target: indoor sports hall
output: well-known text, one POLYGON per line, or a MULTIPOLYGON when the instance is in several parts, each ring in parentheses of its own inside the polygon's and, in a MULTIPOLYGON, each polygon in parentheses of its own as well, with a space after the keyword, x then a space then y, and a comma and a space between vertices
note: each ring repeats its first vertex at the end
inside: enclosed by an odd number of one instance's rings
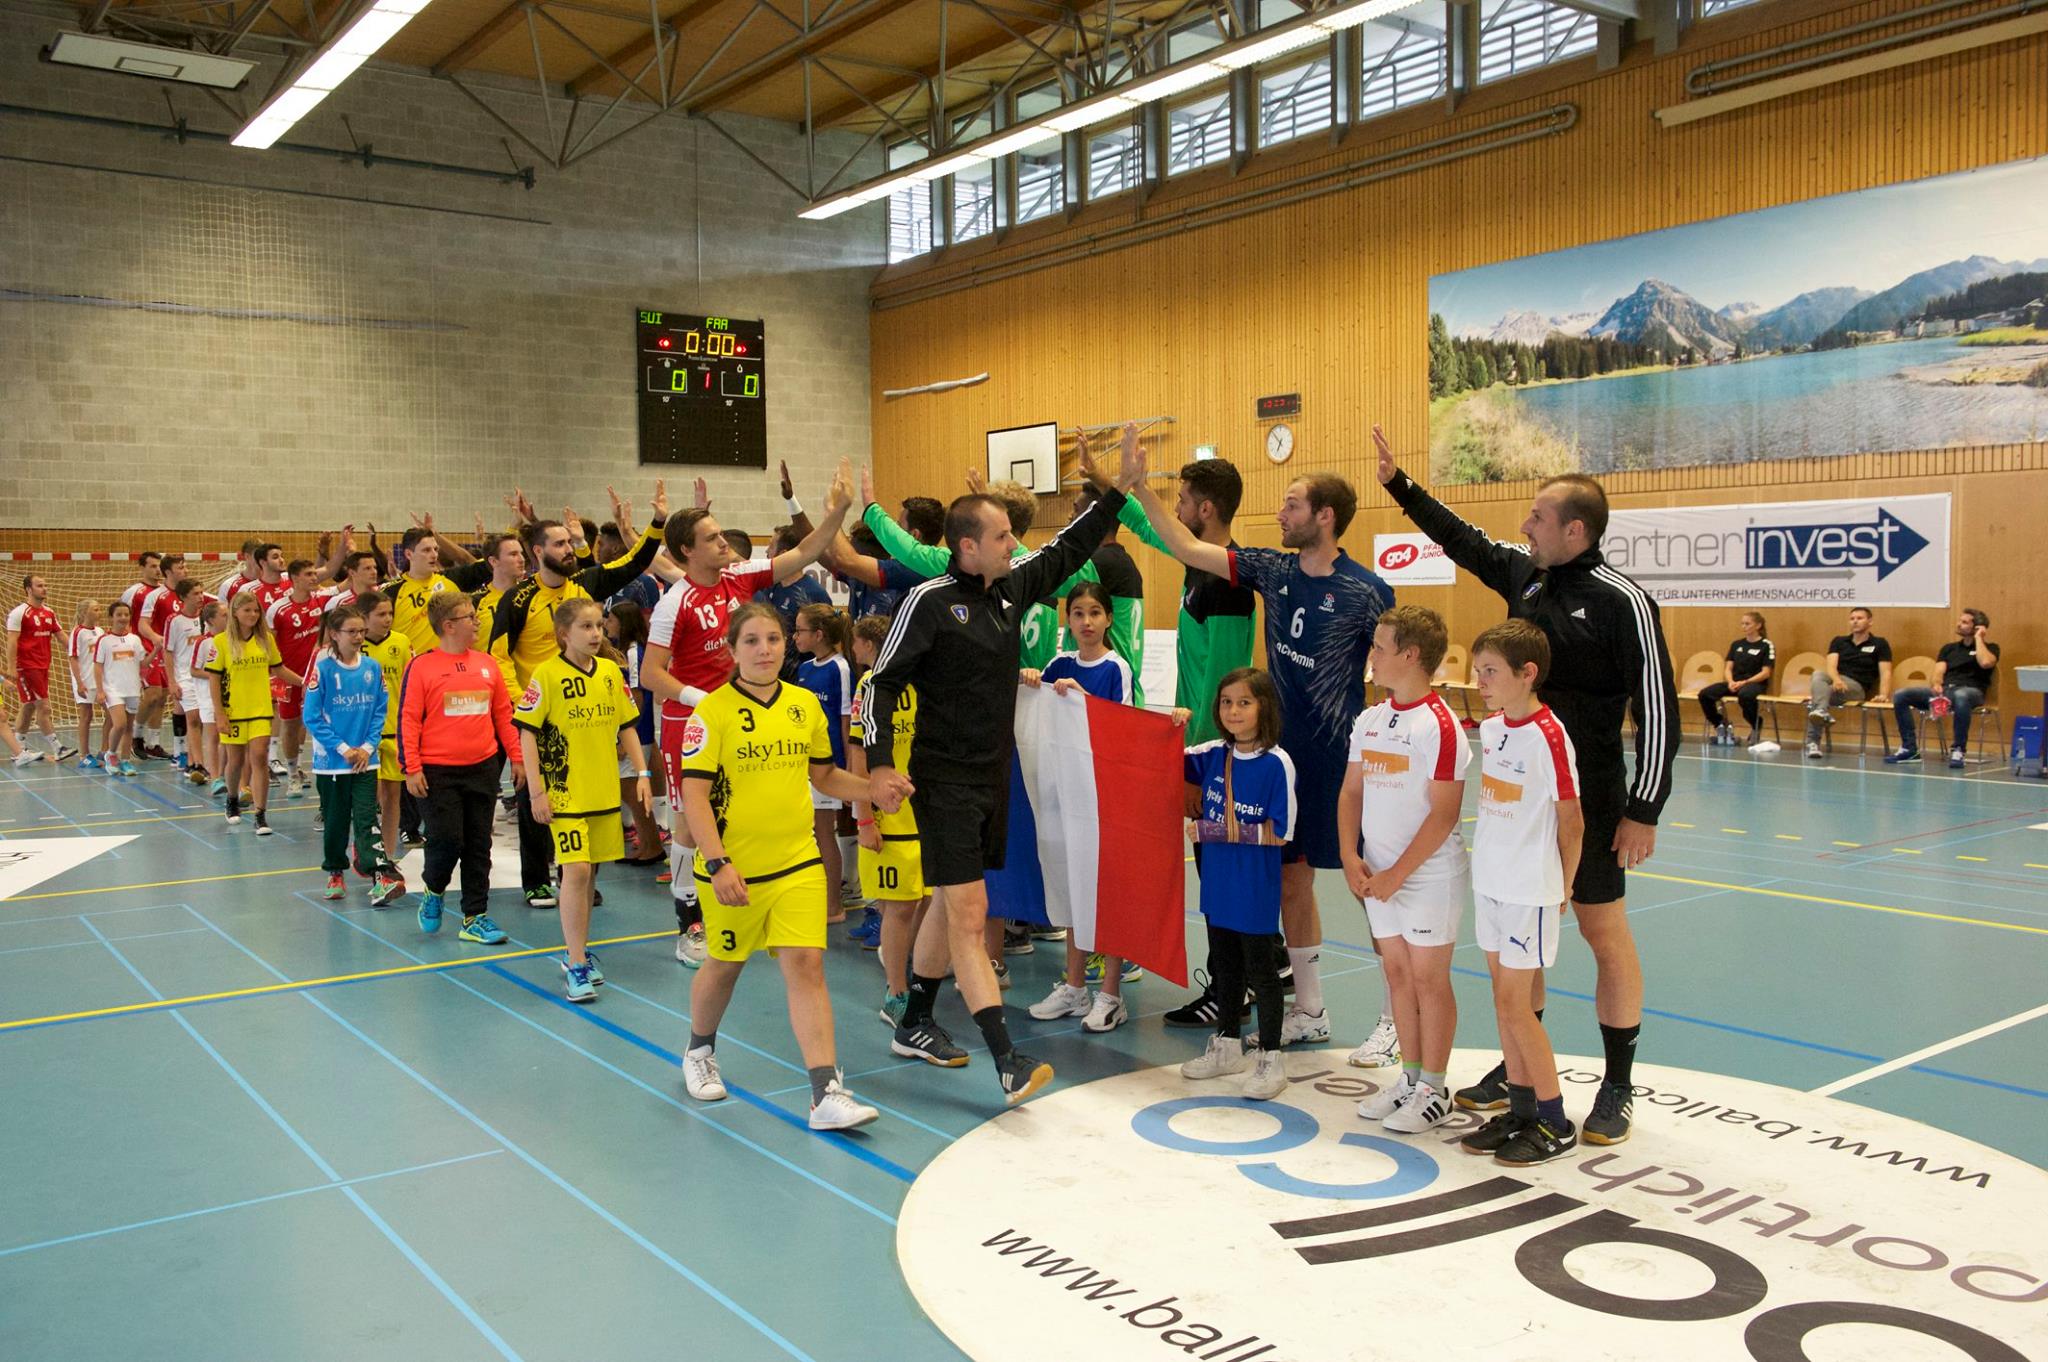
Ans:
POLYGON ((1415 1357, 1996 1360, 2048 1358, 2048 630, 2041 590, 2048 465, 2048 19, 2000 0, 1159 0, 520 0, 7 1, 0 13, 0 1145, 0 1359, 572 1359, 1356 1362, 1415 1357), (1493 868, 1524 777, 1500 735, 1538 721, 1557 771, 1511 886, 1456 884, 1450 940, 1386 924, 1435 851, 1382 880, 1374 799, 1415 799, 1414 838, 1493 868), (1218 958, 1252 991, 1286 960, 1280 1049, 1218 1035, 1218 958), (1377 741, 1420 704, 1440 743, 1396 795, 1377 741), (1286 750, 1287 801, 1257 809, 1228 772, 1286 750), (1008 844, 984 882, 941 881, 945 850, 1008 844), (898 870, 947 887, 916 929, 889 893, 898 870), (1277 747, 1227 713, 1237 694, 1278 697, 1277 747), (1537 625, 1540 681, 1520 673, 1502 622, 1537 625), (1502 1054, 1530 1010, 1555 1063, 1502 1054), (1218 740, 1216 788, 1181 751, 1218 740), (1108 650, 1123 690, 1077 681, 1108 650), (970 788, 954 742, 994 753, 970 788))

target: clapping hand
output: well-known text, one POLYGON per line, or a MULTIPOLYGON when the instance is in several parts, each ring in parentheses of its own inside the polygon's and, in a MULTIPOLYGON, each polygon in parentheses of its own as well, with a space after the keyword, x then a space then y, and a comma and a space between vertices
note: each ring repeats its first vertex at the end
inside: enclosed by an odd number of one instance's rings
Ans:
POLYGON ((1077 426, 1074 433, 1077 446, 1077 470, 1082 479, 1099 490, 1106 490, 1112 485, 1110 479, 1101 470, 1093 458, 1087 433, 1077 426))
POLYGON ((1388 484, 1396 473, 1396 465, 1395 458, 1389 441, 1381 426, 1375 423, 1371 429, 1377 460, 1377 477, 1382 486, 1388 484))
POLYGON ((1116 486, 1127 494, 1143 482, 1147 473, 1146 456, 1136 422, 1128 422, 1123 426, 1121 460, 1116 486))

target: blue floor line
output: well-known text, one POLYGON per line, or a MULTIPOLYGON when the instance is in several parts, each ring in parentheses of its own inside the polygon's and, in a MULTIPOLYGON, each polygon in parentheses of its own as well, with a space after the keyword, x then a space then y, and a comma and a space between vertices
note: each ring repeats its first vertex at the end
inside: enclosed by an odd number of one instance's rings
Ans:
MULTIPOLYGON (((853 1138, 840 1132, 811 1132, 807 1121, 737 1084, 726 1081, 727 1093, 810 1135, 822 1138, 828 1143, 906 1183, 914 1181, 916 1173, 862 1146, 853 1138)), ((584 1007, 570 1002, 552 991, 523 979, 500 966, 492 965, 488 971, 678 1068, 682 1066, 682 1056, 584 1007)))

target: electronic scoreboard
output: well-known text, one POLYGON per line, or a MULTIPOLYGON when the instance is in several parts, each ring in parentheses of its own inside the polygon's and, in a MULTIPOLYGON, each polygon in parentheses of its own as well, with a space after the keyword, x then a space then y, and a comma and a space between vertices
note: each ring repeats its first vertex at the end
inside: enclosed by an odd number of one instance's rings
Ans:
POLYGON ((647 310, 637 311, 636 343, 641 463, 728 466, 766 468, 765 346, 763 322, 647 310))

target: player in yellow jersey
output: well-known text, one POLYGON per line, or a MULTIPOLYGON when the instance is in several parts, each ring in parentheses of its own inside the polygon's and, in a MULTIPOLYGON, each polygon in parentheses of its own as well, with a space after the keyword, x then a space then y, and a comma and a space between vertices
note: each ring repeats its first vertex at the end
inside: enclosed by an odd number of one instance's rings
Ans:
MULTIPOLYGON (((893 1029, 900 1025, 907 1002, 911 947, 930 899, 922 877, 921 845, 915 815, 907 802, 894 813, 878 810, 863 797, 853 803, 859 843, 859 878, 863 896, 881 908, 880 947, 885 974, 885 993, 880 1016, 893 1029)), ((849 773, 864 781, 868 775, 864 746, 866 734, 865 714, 873 699, 866 674, 857 685, 846 750, 849 773)), ((871 669, 893 621, 887 615, 868 615, 854 623, 852 653, 863 673, 871 669)), ((907 686, 895 705, 894 751, 899 769, 907 769, 916 723, 916 692, 907 686)))
POLYGON ((762 947, 778 956, 786 986, 791 1023, 811 1081, 811 1129, 845 1129, 869 1123, 879 1114, 847 1092, 837 1068, 833 1021, 823 964, 826 941, 827 887, 812 829, 810 789, 844 800, 865 797, 864 785, 832 764, 832 745, 825 715, 814 693, 779 680, 785 644, 782 618, 770 604, 749 602, 732 613, 726 639, 738 666, 734 679, 707 695, 685 722, 680 755, 682 808, 697 851, 694 873, 703 907, 708 955, 692 986, 690 1042, 684 1058, 686 1088, 692 1098, 713 1102, 726 1096, 714 1050, 716 1031, 747 958, 762 947))
POLYGON ((444 591, 460 589, 454 580, 440 571, 438 549, 432 532, 415 528, 407 531, 399 546, 406 556, 406 567, 402 575, 384 585, 383 591, 394 607, 393 628, 408 640, 414 653, 431 650, 438 644, 427 618, 427 605, 433 596, 444 591))
POLYGON ((555 859, 562 873, 559 901, 564 948, 565 994, 571 1002, 592 1002, 604 977, 595 955, 586 948, 596 866, 624 857, 618 758, 622 753, 637 773, 637 797, 648 799, 648 772, 636 729, 639 708, 617 664, 597 653, 605 641, 601 610, 594 600, 565 601, 554 615, 560 654, 535 670, 514 712, 533 817, 551 832, 555 859))
POLYGON ((245 777, 249 782, 253 815, 257 836, 272 835, 266 820, 269 777, 267 754, 274 715, 271 676, 281 676, 289 685, 304 686, 303 676, 285 667, 264 617, 264 605, 255 591, 244 591, 229 605, 227 627, 214 640, 214 653, 206 664, 218 723, 226 786, 226 821, 231 827, 241 823, 239 794, 245 777))
MULTIPOLYGON (((389 856, 399 853, 400 796, 404 788, 404 771, 400 761, 397 738, 403 676, 415 652, 408 637, 394 629, 394 604, 388 596, 379 595, 369 599, 366 617, 367 634, 361 649, 379 666, 386 687, 387 703, 380 746, 377 790, 383 843, 389 856)), ((372 906, 383 907, 406 893, 406 882, 394 863, 379 871, 371 898, 372 906)))

